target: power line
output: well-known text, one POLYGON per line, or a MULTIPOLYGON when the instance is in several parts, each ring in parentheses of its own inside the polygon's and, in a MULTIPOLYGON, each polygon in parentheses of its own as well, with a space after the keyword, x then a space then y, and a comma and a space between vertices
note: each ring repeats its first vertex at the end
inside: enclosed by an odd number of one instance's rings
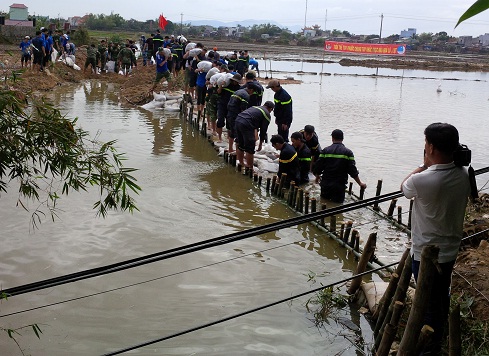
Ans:
MULTIPOLYGON (((316 220, 322 218, 339 214, 371 205, 375 203, 379 203, 394 199, 404 195, 401 191, 393 192, 344 205, 316 212, 265 225, 207 240, 160 252, 104 266, 82 271, 6 289, 2 291, 8 296, 14 296, 72 282, 95 277, 124 270, 175 257, 241 240, 246 238, 271 232, 316 220)), ((475 175, 489 172, 489 167, 485 167, 474 171, 475 175)))
POLYGON ((181 331, 162 337, 131 346, 115 351, 104 354, 102 356, 111 356, 120 354, 146 346, 170 339, 183 335, 212 326, 249 314, 301 297, 308 295, 339 284, 344 283, 357 277, 359 277, 391 267, 399 263, 399 261, 361 273, 357 274, 339 281, 326 285, 301 293, 285 298, 278 300, 274 302, 250 309, 246 311, 235 314, 204 324, 181 331))
MULTIPOLYGON (((201 266, 181 271, 176 272, 162 276, 139 282, 133 283, 123 286, 106 290, 103 291, 82 296, 68 299, 62 301, 43 305, 2 315, 0 315, 0 318, 11 316, 23 313, 46 308, 49 307, 59 305, 78 300, 80 300, 92 297, 105 294, 111 292, 128 288, 148 283, 167 278, 186 273, 206 268, 220 264, 247 257, 251 256, 257 253, 261 253, 285 247, 305 241, 310 241, 305 239, 303 240, 299 240, 273 247, 243 255, 216 262, 201 266)), ((323 235, 316 235, 319 236, 325 236, 323 235)))
POLYGON ((3 292, 9 296, 14 296, 72 282, 116 272, 175 257, 237 241, 251 237, 309 222, 324 217, 326 217, 365 207, 374 203, 386 201, 403 196, 401 192, 397 191, 379 196, 348 204, 285 220, 265 225, 207 240, 160 252, 104 266, 43 280, 3 290, 3 292))

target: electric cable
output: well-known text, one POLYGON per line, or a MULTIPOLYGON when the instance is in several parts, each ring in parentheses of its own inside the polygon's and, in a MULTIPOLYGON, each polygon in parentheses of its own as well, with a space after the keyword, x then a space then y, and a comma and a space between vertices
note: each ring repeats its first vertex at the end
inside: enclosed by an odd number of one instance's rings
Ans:
MULTIPOLYGON (((322 218, 338 214, 365 207, 374 203, 379 203, 394 199, 403 196, 401 190, 373 197, 343 205, 288 219, 249 229, 241 232, 237 232, 215 238, 152 254, 112 264, 39 281, 19 286, 6 289, 2 291, 9 297, 81 280, 128 269, 162 260, 184 255, 193 252, 241 240, 250 237, 267 233, 305 223, 322 218)), ((489 167, 485 167, 474 171, 475 175, 489 172, 489 167)))
POLYGON ((147 341, 142 343, 104 354, 102 356, 109 356, 116 355, 140 348, 146 346, 170 339, 212 326, 249 314, 301 297, 308 295, 339 284, 344 283, 355 278, 359 277, 391 267, 399 263, 399 261, 387 265, 379 267, 375 269, 369 270, 335 282, 315 288, 306 292, 304 292, 285 298, 260 306, 235 314, 210 322, 181 331, 162 337, 147 341))
MULTIPOLYGON (((72 298, 57 302, 47 304, 2 315, 0 315, 0 318, 11 316, 23 313, 63 304, 70 302, 104 294, 111 292, 128 288, 148 283, 186 273, 206 268, 220 264, 243 258, 251 256, 257 253, 261 253, 288 246, 296 244, 302 242, 311 241, 307 239, 302 240, 294 241, 288 243, 258 251, 220 261, 197 267, 181 271, 176 272, 162 276, 149 279, 144 281, 133 283, 119 287, 113 288, 99 292, 93 293, 86 295, 72 298)), ((316 235, 319 236, 326 236, 326 234, 322 235, 316 235)))
POLYGON ((168 250, 163 251, 129 260, 77 272, 61 276, 43 280, 15 287, 4 289, 3 293, 10 297, 51 287, 116 272, 162 260, 168 259, 213 247, 241 240, 250 237, 263 234, 290 227, 333 215, 364 207, 374 203, 386 201, 402 196, 402 192, 398 191, 344 205, 284 220, 238 232, 168 250))

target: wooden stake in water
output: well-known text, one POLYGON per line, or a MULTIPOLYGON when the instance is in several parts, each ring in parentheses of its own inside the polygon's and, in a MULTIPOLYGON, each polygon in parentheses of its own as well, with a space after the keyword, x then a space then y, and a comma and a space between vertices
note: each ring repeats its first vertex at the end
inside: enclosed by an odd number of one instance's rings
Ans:
POLYGON ((336 232, 336 215, 332 215, 331 217, 330 215, 330 226, 329 228, 330 232, 336 232))
POLYGON ((298 191, 298 197, 297 210, 301 213, 303 212, 303 208, 304 192, 302 188, 299 188, 298 191))
MULTIPOLYGON (((376 246, 377 233, 371 233, 365 245, 364 250, 359 261, 355 274, 359 274, 365 272, 368 263, 371 259, 374 254, 376 246)), ((350 286, 347 291, 350 295, 354 294, 360 286, 362 280, 362 276, 352 279, 350 286)))
MULTIPOLYGON (((326 218, 322 217, 321 216, 320 225, 324 227, 325 225, 325 219, 326 218)), ((326 204, 322 204, 321 209, 322 210, 326 210, 327 208, 326 204)))
POLYGON ((311 198, 311 213, 315 213, 316 212, 317 202, 316 198, 311 198))
MULTIPOLYGON (((382 187, 382 180, 378 180, 376 191, 376 194, 375 192, 376 197, 380 196, 382 187)), ((380 210, 378 201, 377 203, 376 201, 373 206, 373 208, 375 211, 379 211, 380 210)))
POLYGON ((348 242, 349 237, 351 232, 353 221, 348 221, 346 225, 346 228, 344 234, 343 239, 342 239, 345 244, 349 243, 348 242))
POLYGON ((307 214, 309 213, 309 200, 310 202, 309 192, 305 192, 305 200, 304 213, 307 214))
POLYGON ((392 200, 389 207, 387 214, 388 217, 391 218, 393 217, 393 212, 397 202, 397 199, 392 199, 392 200))

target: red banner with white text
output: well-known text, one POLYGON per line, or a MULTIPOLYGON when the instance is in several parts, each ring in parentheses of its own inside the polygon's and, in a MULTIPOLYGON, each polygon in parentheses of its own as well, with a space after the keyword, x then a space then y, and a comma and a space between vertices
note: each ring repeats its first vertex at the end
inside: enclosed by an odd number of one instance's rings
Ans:
POLYGON ((346 52, 362 54, 383 55, 404 55, 406 52, 406 44, 381 44, 359 43, 354 43, 331 41, 325 41, 325 51, 336 52, 346 52))

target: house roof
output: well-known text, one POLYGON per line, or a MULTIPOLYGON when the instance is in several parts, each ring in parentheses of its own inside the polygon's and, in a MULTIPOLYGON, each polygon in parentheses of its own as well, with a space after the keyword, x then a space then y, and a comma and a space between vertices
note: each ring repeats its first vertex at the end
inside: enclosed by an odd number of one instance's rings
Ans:
POLYGON ((29 8, 26 5, 22 4, 15 3, 11 5, 10 8, 14 8, 25 9, 29 8))

